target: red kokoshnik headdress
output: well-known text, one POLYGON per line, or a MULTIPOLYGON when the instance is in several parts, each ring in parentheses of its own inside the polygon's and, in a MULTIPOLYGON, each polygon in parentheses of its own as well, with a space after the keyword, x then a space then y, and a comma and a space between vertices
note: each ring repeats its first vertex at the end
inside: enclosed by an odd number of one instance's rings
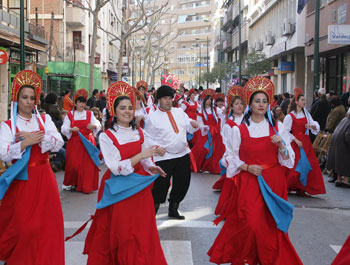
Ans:
POLYGON ((111 118, 115 115, 114 103, 116 99, 122 96, 126 96, 130 98, 131 101, 133 106, 133 109, 135 112, 136 100, 135 88, 122 81, 118 81, 110 85, 110 86, 107 91, 107 105, 111 118))
POLYGON ((75 104, 75 102, 78 97, 82 97, 85 98, 86 101, 88 98, 88 91, 83 88, 82 88, 78 90, 77 90, 74 95, 73 101, 75 104))
POLYGON ((298 87, 294 89, 294 94, 295 100, 297 100, 299 95, 304 95, 304 91, 300 88, 299 89, 298 87))
POLYGON ((20 89, 24 86, 30 86, 34 87, 35 95, 35 104, 38 104, 40 99, 40 95, 42 90, 42 80, 40 76, 36 73, 30 70, 24 70, 22 71, 18 72, 13 81, 12 88, 12 101, 17 103, 18 99, 18 94, 20 89))
POLYGON ((148 85, 146 81, 142 80, 141 80, 137 82, 136 87, 138 90, 141 86, 144 87, 146 93, 148 90, 148 85))
POLYGON ((213 99, 216 92, 214 91, 216 90, 211 89, 207 89, 203 91, 200 96, 202 98, 200 99, 204 99, 207 95, 210 95, 212 99, 213 99))
POLYGON ((274 85, 271 80, 268 79, 264 77, 254 77, 249 80, 246 84, 244 88, 244 92, 245 96, 244 99, 247 105, 248 103, 249 105, 249 101, 252 95, 256 92, 261 91, 265 93, 268 96, 269 104, 271 104, 273 98, 274 92, 274 85))
POLYGON ((244 98, 244 92, 243 87, 236 85, 238 86, 234 86, 229 89, 227 93, 227 104, 230 105, 232 101, 233 98, 237 96, 240 96, 243 100, 244 98))

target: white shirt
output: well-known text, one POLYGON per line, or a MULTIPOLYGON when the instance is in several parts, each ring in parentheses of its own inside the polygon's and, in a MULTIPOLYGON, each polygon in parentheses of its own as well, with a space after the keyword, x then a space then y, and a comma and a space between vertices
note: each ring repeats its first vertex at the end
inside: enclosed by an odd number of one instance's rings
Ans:
MULTIPOLYGON (((240 160, 239 156, 239 152, 241 143, 241 136, 239 128, 236 125, 233 129, 232 138, 228 138, 226 141, 226 150, 223 161, 223 165, 227 167, 227 177, 232 177, 236 175, 241 171, 240 166, 244 164, 244 161, 240 160)), ((279 151, 277 151, 278 159, 280 164, 288 168, 293 168, 295 158, 295 154, 290 144, 289 131, 285 130, 282 123, 278 122, 278 132, 282 139, 285 141, 289 156, 289 159, 284 159, 279 151)), ((256 123, 249 119, 250 123, 250 126, 247 126, 251 138, 259 138, 269 136, 270 132, 270 125, 266 119, 258 123, 256 123)))
MULTIPOLYGON (((204 124, 203 117, 201 115, 197 115, 197 120, 199 128, 201 131, 202 136, 208 135, 207 134, 210 128, 209 127, 209 126, 204 124)), ((207 107, 206 110, 207 115, 213 114, 212 113, 211 108, 209 107, 207 107)), ((217 116, 218 122, 221 122, 221 118, 220 120, 217 116)))
MULTIPOLYGON (((230 125, 226 124, 226 121, 221 130, 221 133, 224 145, 226 146, 226 141, 233 138, 233 128, 230 127, 230 125)), ((244 115, 239 116, 241 117, 234 117, 234 122, 238 125, 240 125, 242 121, 244 115)), ((233 120, 233 116, 232 116, 228 119, 233 120)))
POLYGON ((170 159, 182 157, 190 152, 187 141, 187 132, 193 134, 197 129, 193 128, 190 122, 192 121, 184 111, 180 108, 171 108, 171 113, 175 121, 179 131, 178 135, 175 133, 172 125, 170 121, 167 113, 158 109, 148 115, 145 121, 145 127, 144 131, 148 138, 145 138, 145 142, 148 147, 155 145, 162 147, 166 149, 166 154, 163 156, 154 156, 154 160, 157 161, 169 160, 170 159))
MULTIPOLYGON (((110 137, 105 133, 101 133, 99 137, 99 142, 106 166, 109 168, 114 175, 128 175, 134 172, 134 168, 131 166, 131 159, 121 160, 121 156, 119 151, 117 147, 113 143, 110 137)), ((130 142, 134 142, 140 140, 140 135, 138 129, 132 129, 132 127, 126 128, 115 124, 113 127, 114 130, 109 129, 110 132, 115 136, 121 146, 122 145, 130 142)), ((150 167, 155 166, 151 158, 141 160, 142 167, 149 173, 152 174, 149 170, 150 167)), ((142 151, 146 149, 144 142, 142 145, 142 151)))
MULTIPOLYGON (((295 140, 295 136, 294 135, 290 133, 292 128, 293 120, 290 114, 289 114, 284 118, 283 125, 285 129, 285 130, 289 132, 291 140, 295 140)), ((310 130, 312 134, 316 135, 319 133, 320 129, 320 127, 317 121, 314 121, 311 116, 312 115, 308 115, 307 118, 307 123, 311 124, 316 126, 316 130, 315 130, 311 128, 310 130)), ((305 118, 305 115, 303 111, 297 113, 294 111, 290 112, 297 118, 295 119, 300 119, 305 118)), ((306 132, 306 127, 305 130, 306 132)))
MULTIPOLYGON (((10 128, 5 122, 2 122, 0 129, 0 159, 4 162, 9 162, 15 159, 21 159, 23 154, 25 150, 21 151, 21 142, 14 143, 14 137, 10 128)), ((48 151, 56 152, 60 150, 64 144, 62 137, 58 131, 56 127, 52 121, 50 115, 45 115, 45 120, 44 125, 45 133, 43 141, 39 145, 41 148, 41 153, 44 153, 48 151)), ((17 115, 16 124, 18 131, 31 132, 39 131, 39 124, 35 114, 33 114, 30 120, 17 115)))
MULTIPOLYGON (((71 138, 72 134, 71 130, 70 132, 71 127, 71 123, 69 118, 67 114, 62 125, 61 130, 62 134, 63 134, 69 139, 71 138)), ((101 128, 101 124, 100 123, 95 117, 91 111, 91 117, 90 124, 92 124, 96 126, 96 129, 93 129, 92 131, 95 136, 97 135, 101 128)), ((82 120, 86 120, 87 111, 85 110, 84 110, 80 112, 75 110, 74 113, 74 117, 73 117, 75 121, 82 120)), ((70 112, 73 114, 73 111, 70 112)))

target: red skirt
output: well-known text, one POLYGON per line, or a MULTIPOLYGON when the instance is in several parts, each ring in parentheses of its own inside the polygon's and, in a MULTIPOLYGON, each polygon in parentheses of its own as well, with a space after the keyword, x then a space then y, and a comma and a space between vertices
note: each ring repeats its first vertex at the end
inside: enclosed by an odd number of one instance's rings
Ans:
MULTIPOLYGON (((142 265, 163 265, 167 264, 162 250, 156 224, 154 205, 150 186, 140 192, 126 199, 105 208, 96 211, 93 221, 85 242, 84 254, 88 254, 88 265, 129 265, 133 264, 142 265)), ((103 177, 99 193, 99 199, 102 197, 105 180, 110 178, 110 171, 108 170, 103 177)))
POLYGON ((28 166, 28 181, 15 180, 11 185, 4 197, 0 209, 0 260, 4 260, 9 265, 65 265, 64 240, 64 229, 63 218, 59 194, 55 176, 52 171, 49 163, 33 166, 28 166))
MULTIPOLYGON (((242 170, 235 178, 237 182, 237 191, 230 202, 229 208, 231 210, 220 232, 208 253, 211 262, 218 264, 229 263, 236 265, 241 265, 246 263, 250 265, 301 265, 302 263, 290 241, 288 235, 277 229, 276 224, 265 203, 260 191, 257 177, 242 170)), ((281 178, 283 169, 279 166, 264 170, 264 178, 266 182, 276 194, 287 200, 287 193, 286 184, 281 178)))
POLYGON ((235 193, 235 179, 233 178, 226 178, 226 176, 225 174, 224 178, 222 190, 219 198, 218 203, 215 210, 215 215, 222 215, 226 211, 229 206, 230 202, 234 199, 235 193))
POLYGON ((307 177, 307 185, 304 187, 299 180, 300 174, 301 173, 294 171, 300 159, 300 150, 296 143, 292 142, 292 147, 295 153, 295 164, 293 169, 288 170, 287 175, 287 183, 289 191, 304 191, 311 195, 324 194, 326 193, 323 177, 318 161, 314 152, 312 144, 310 139, 308 135, 304 135, 302 138, 303 148, 312 168, 307 177))
MULTIPOLYGON (((90 193, 98 189, 99 173, 98 167, 94 163, 90 157, 83 144, 79 136, 73 136, 68 140, 66 148, 66 159, 64 180, 63 184, 67 186, 76 186, 77 192, 90 193)), ((89 139, 94 144, 94 140, 89 138, 89 139)))
POLYGON ((332 264, 333 265, 349 265, 350 263, 350 236, 349 236, 342 248, 341 250, 336 257, 332 264))

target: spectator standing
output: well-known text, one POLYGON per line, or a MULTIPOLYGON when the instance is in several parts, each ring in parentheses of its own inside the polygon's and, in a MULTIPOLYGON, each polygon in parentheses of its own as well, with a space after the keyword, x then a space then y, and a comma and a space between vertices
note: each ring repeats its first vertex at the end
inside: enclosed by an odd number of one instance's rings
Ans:
POLYGON ((99 92, 98 89, 94 89, 92 95, 88 100, 86 104, 91 110, 94 107, 96 107, 96 104, 99 96, 99 92))
POLYGON ((332 136, 331 141, 329 148, 328 157, 326 166, 328 170, 333 170, 337 176, 337 180, 335 184, 338 187, 345 187, 350 188, 350 184, 349 180, 350 174, 350 163, 349 165, 350 157, 350 110, 348 110, 346 114, 345 119, 344 117, 336 128, 332 136), (342 180, 342 176, 344 176, 344 180, 342 180))
POLYGON ((318 92, 320 98, 316 104, 314 113, 311 113, 312 118, 316 121, 317 121, 320 126, 320 130, 324 131, 325 129, 327 118, 330 111, 330 107, 326 97, 326 91, 324 88, 320 88, 318 92))
POLYGON ((70 98, 71 92, 70 90, 66 90, 65 92, 63 104, 63 109, 67 111, 71 111, 72 110, 74 105, 72 99, 70 98))
POLYGON ((50 116, 56 127, 58 126, 58 123, 61 119, 61 112, 59 107, 57 103, 58 98, 56 94, 54 92, 50 92, 45 98, 45 104, 42 105, 42 107, 49 116, 50 114, 50 116))
POLYGON ((346 111, 344 105, 343 106, 342 102, 338 96, 332 96, 330 101, 332 109, 327 118, 326 126, 325 128, 327 132, 333 133, 339 123, 344 117, 346 113, 346 111))
POLYGON ((283 99, 280 105, 280 106, 282 109, 283 114, 286 115, 287 113, 288 107, 290 102, 289 93, 287 92, 285 92, 282 96, 283 99))

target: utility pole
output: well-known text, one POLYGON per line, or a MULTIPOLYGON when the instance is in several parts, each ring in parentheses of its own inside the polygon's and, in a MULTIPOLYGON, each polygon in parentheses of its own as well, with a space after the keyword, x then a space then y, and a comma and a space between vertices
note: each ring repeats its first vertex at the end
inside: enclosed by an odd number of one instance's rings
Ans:
POLYGON ((132 62, 133 60, 132 69, 132 86, 135 87, 135 37, 133 37, 133 55, 132 62))
POLYGON ((238 0, 238 2, 239 8, 238 6, 239 12, 239 20, 238 24, 239 32, 239 74, 238 72, 239 79, 239 83, 241 86, 241 71, 242 61, 242 57, 241 40, 241 2, 242 1, 238 0))
POLYGON ((207 90, 209 87, 209 82, 208 78, 209 70, 209 55, 208 48, 209 50, 208 44, 209 46, 209 40, 207 35, 207 42, 206 40, 207 50, 207 61, 206 59, 207 63, 206 61, 207 65, 207 90))
POLYGON ((314 90, 318 90, 319 88, 319 44, 319 30, 320 10, 320 1, 318 0, 314 1, 316 2, 315 21, 315 27, 314 46, 314 90))
POLYGON ((142 80, 141 73, 141 51, 140 54, 140 63, 139 67, 140 65, 139 74, 139 80, 142 80))
POLYGON ((202 62, 201 57, 201 45, 199 42, 199 87, 201 84, 201 60, 202 62))
POLYGON ((24 0, 20 0, 20 70, 25 70, 25 42, 24 25, 24 0))
MULTIPOLYGON (((50 31, 50 35, 48 56, 48 60, 51 61, 52 51, 53 34, 53 30, 54 24, 53 26, 54 18, 54 12, 51 12, 51 18, 50 31)), ((73 44, 74 46, 74 43, 73 44)))

